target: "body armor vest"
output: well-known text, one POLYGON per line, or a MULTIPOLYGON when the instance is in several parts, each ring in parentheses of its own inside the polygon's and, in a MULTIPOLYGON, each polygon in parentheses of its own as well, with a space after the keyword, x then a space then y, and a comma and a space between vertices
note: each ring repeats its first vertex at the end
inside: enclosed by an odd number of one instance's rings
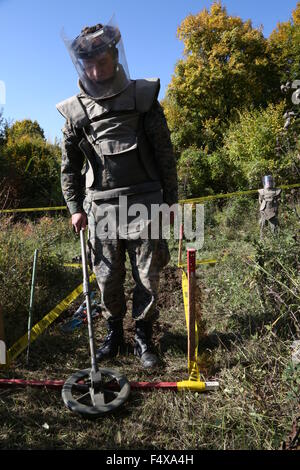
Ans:
POLYGON ((260 208, 260 212, 264 214, 263 215, 266 220, 270 219, 278 214, 279 198, 281 193, 281 189, 272 188, 270 189, 260 189, 259 192, 260 197, 261 201, 260 208))
POLYGON ((143 120, 145 114, 151 107, 157 98, 159 90, 159 79, 132 81, 127 89, 120 94, 110 99, 104 100, 96 100, 82 92, 58 104, 56 109, 82 133, 82 138, 78 144, 86 158, 85 177, 87 193, 98 194, 100 200, 126 194, 132 194, 157 190, 161 189, 159 174, 151 145, 144 131, 143 120))

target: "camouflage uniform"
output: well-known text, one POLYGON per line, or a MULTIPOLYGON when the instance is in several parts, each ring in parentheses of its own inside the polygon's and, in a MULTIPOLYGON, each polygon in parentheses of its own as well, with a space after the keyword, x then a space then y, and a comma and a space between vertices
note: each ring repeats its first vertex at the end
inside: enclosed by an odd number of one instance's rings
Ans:
MULTIPOLYGON (((84 189, 84 177, 82 173, 85 158, 79 146, 82 135, 82 130, 75 127, 71 122, 67 120, 63 132, 61 182, 63 194, 71 214, 85 211, 88 217, 89 233, 89 246, 91 253, 93 268, 101 293, 103 316, 108 320, 112 318, 122 318, 126 312, 126 306, 123 286, 125 278, 125 259, 127 250, 131 264, 133 277, 136 284, 133 295, 133 319, 150 321, 156 314, 155 306, 159 282, 159 274, 161 270, 169 261, 169 253, 166 241, 162 239, 155 240, 139 238, 139 230, 137 226, 135 234, 127 239, 104 239, 99 232, 99 207, 103 204, 103 200, 93 200, 89 196, 89 191, 84 189)), ((170 140, 169 132, 162 108, 156 99, 149 111, 145 114, 143 122, 144 131, 151 146, 160 181, 162 190, 153 190, 128 196, 128 207, 133 204, 144 203, 149 209, 153 203, 160 204, 164 202, 171 205, 178 201, 176 164, 170 140)), ((118 198, 104 200, 108 211, 113 209, 118 210, 118 198)))
POLYGON ((267 223, 270 225, 271 230, 273 234, 277 234, 279 225, 278 218, 278 209, 281 189, 271 188, 265 189, 259 189, 260 218, 260 237, 263 238, 263 230, 267 223))

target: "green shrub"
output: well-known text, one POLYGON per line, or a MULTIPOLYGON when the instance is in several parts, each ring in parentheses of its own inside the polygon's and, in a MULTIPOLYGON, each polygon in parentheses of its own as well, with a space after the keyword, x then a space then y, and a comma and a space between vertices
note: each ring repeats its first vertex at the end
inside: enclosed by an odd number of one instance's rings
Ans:
POLYGON ((81 270, 71 271, 63 266, 65 260, 64 253, 64 244, 71 243, 74 237, 66 219, 61 217, 43 217, 36 222, 29 221, 16 223, 12 223, 10 219, 2 216, 0 222, 0 301, 4 317, 6 341, 9 346, 27 331, 27 327, 30 293, 34 250, 39 249, 38 256, 33 321, 35 323, 39 320, 64 298, 68 293, 80 283, 81 277, 81 270))
POLYGON ((300 269, 299 252, 299 240, 295 232, 294 236, 290 229, 282 229, 279 237, 265 236, 263 241, 253 242, 256 249, 254 264, 253 278, 257 284, 260 297, 266 316, 269 322, 269 327, 285 338, 292 338, 300 334, 299 308, 300 294, 299 269, 300 269))
POLYGON ((258 109, 241 112, 239 121, 231 125, 224 138, 224 153, 235 169, 235 174, 231 176, 236 179, 234 181, 236 189, 257 188, 261 186, 261 179, 264 174, 273 174, 277 184, 284 184, 298 182, 298 177, 295 168, 294 154, 296 150, 293 141, 292 135, 293 129, 283 132, 283 116, 285 109, 285 102, 283 101, 277 105, 270 104, 266 109, 258 109))
POLYGON ((36 121, 26 120, 21 121, 17 121, 11 126, 6 128, 5 140, 0 155, 0 167, 2 174, 6 179, 7 183, 13 190, 9 198, 9 206, 33 207, 54 205, 62 202, 62 197, 60 185, 60 169, 61 151, 58 145, 54 145, 46 141, 44 137, 44 133, 36 121))

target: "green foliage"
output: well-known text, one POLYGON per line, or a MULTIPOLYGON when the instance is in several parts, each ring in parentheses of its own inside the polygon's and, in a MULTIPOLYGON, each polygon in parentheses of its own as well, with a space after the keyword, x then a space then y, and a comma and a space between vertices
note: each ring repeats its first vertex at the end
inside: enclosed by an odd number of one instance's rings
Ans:
POLYGON ((288 397, 291 399, 295 398, 298 402, 300 398, 300 364, 295 365, 291 362, 290 362, 282 374, 282 380, 288 384, 289 390, 288 397))
POLYGON ((182 152, 178 162, 178 172, 182 197, 194 197, 205 194, 228 192, 261 187, 261 176, 272 173, 276 180, 276 184, 289 184, 298 182, 300 170, 299 165, 299 157, 300 141, 297 137, 299 123, 296 119, 287 130, 283 130, 285 102, 283 101, 275 105, 271 104, 265 109, 260 108, 239 112, 239 121, 233 121, 224 134, 224 145, 210 154, 194 146, 190 147, 182 152))
POLYGON ((0 148, 1 150, 1 146, 4 142, 5 134, 5 119, 3 117, 3 112, 0 108, 0 148))
POLYGON ((35 207, 54 204, 61 202, 60 176, 60 168, 61 152, 59 146, 48 143, 44 137, 44 132, 36 121, 25 120, 21 121, 17 121, 11 126, 6 129, 6 139, 2 151, 2 157, 0 163, 2 169, 2 173, 6 178, 7 184, 13 188, 12 195, 9 201, 8 205, 28 207, 35 207))
POLYGON ((12 142, 17 141, 21 138, 26 136, 33 138, 39 138, 45 141, 44 131, 40 126, 37 121, 32 121, 29 119, 25 119, 21 121, 16 121, 12 126, 8 128, 6 132, 6 136, 7 140, 12 142))
MULTIPOLYGON (((286 261, 285 268, 294 281, 299 266, 295 264, 298 259, 297 244, 293 242, 298 223, 292 210, 286 214, 288 207, 284 205, 282 216, 287 227, 278 240, 266 236, 268 254, 252 243, 246 242, 241 234, 247 230, 251 239, 259 238, 259 227, 253 223, 256 213, 251 197, 247 205, 244 198, 226 200, 220 209, 216 201, 208 203, 217 213, 222 209, 222 221, 205 232, 205 248, 196 254, 198 259, 217 257, 220 262, 213 265, 201 265, 197 270, 197 282, 201 286, 202 314, 208 329, 200 341, 201 377, 204 381, 217 380, 221 386, 218 391, 203 394, 187 391, 179 394, 167 390, 144 394, 134 392, 134 398, 126 403, 126 409, 118 417, 121 433, 115 431, 115 416, 106 415, 100 429, 98 422, 87 424, 65 410, 58 395, 29 388, 18 390, 18 394, 3 390, 0 399, 0 447, 12 449, 79 449, 146 449, 277 450, 290 433, 294 417, 298 411, 299 395, 299 366, 291 366, 291 318, 289 309, 279 311, 270 288, 285 301, 288 291, 270 277, 261 280, 249 256, 264 256, 266 270, 290 288, 293 284, 280 268, 282 276, 277 278, 276 262, 271 257, 273 245, 275 257, 286 261), (231 240, 225 235, 226 215, 233 226, 231 240), (268 298, 266 306, 258 292, 258 286, 261 282, 268 298), (45 430, 45 418, 49 427, 45 430)), ((5 265, 0 263, 0 271, 7 274, 7 281, 0 284, 1 303, 5 310, 5 328, 18 337, 26 331, 29 297, 30 273, 34 248, 46 242, 45 253, 39 264, 36 320, 72 290, 69 284, 70 268, 63 270, 59 261, 65 259, 66 248, 73 246, 73 255, 78 253, 78 242, 72 234, 67 220, 45 218, 38 224, 2 226, 0 246, 4 246, 5 265), (21 274, 27 282, 10 282, 10 276, 16 281, 21 274)), ((154 325, 154 339, 160 343, 164 366, 156 370, 156 379, 160 381, 178 381, 187 379, 187 340, 180 271, 176 268, 177 254, 174 250, 173 256, 174 266, 165 269, 162 276, 159 300, 160 318, 154 325)), ((34 374, 42 378, 67 377, 77 370, 89 367, 88 329, 83 327, 68 335, 62 334, 60 321, 56 321, 31 345, 30 367, 34 374)), ((128 345, 128 352, 104 363, 103 367, 122 368, 122 372, 133 381, 145 381, 146 372, 132 353, 134 326, 128 301, 128 311, 124 321, 125 338, 128 345)), ((11 367, 10 376, 27 377, 26 354, 22 353, 11 367)), ((95 322, 95 340, 97 347, 105 336, 105 321, 99 318, 95 322)), ((130 297, 134 285, 129 271, 125 286, 130 297)), ((74 304, 59 320, 70 318, 76 308, 74 304)), ((81 270, 73 271, 73 276, 81 277, 81 270)), ((295 303, 291 294, 290 310, 295 303)), ((152 371, 148 380, 154 380, 152 371)))
POLYGON ((272 59, 276 64, 282 83, 299 79, 300 63, 300 2, 297 2, 297 5, 295 9, 292 13, 292 17, 289 21, 278 23, 276 29, 271 34, 269 38, 269 48, 272 59))
POLYGON ((253 28, 250 20, 244 22, 241 18, 229 16, 225 7, 222 7, 221 2, 214 2, 209 12, 205 9, 195 15, 190 15, 183 21, 178 30, 178 36, 184 43, 184 58, 178 61, 173 77, 168 89, 167 97, 163 103, 172 132, 176 134, 175 140, 178 152, 183 150, 187 143, 187 138, 190 133, 189 129, 193 128, 192 137, 189 141, 189 145, 193 144, 200 148, 204 148, 210 152, 215 150, 222 141, 222 135, 227 126, 228 121, 236 118, 236 111, 251 106, 265 106, 271 100, 278 99, 280 94, 280 82, 276 72, 276 68, 270 57, 267 41, 260 30, 253 28))
POLYGON ((235 182, 234 177, 235 173, 235 169, 222 149, 217 150, 211 154, 209 154, 193 145, 182 152, 178 162, 178 173, 180 197, 184 198, 196 197, 205 194, 211 194, 224 192, 224 188, 228 191, 234 190, 235 186, 235 182))
POLYGON ((257 217, 258 208, 257 195, 255 199, 249 196, 232 197, 226 202, 224 208, 220 209, 218 213, 214 216, 219 227, 219 229, 226 232, 226 236, 230 239, 236 239, 236 231, 247 224, 245 217, 247 214, 247 220, 251 219, 251 224, 257 217))
POLYGON ((204 152, 194 147, 191 147, 186 150, 182 152, 179 162, 178 167, 178 174, 179 180, 182 186, 181 191, 185 197, 190 196, 188 197, 196 196, 204 192, 206 188, 207 174, 207 165, 204 152))
POLYGON ((4 317, 5 333, 8 346, 10 346, 26 332, 28 317, 33 258, 34 250, 39 249, 37 268, 34 310, 34 322, 38 321, 47 313, 75 287, 80 283, 81 275, 80 269, 75 275, 63 267, 64 252, 60 249, 60 245, 70 240, 73 236, 67 220, 60 217, 52 218, 44 216, 37 222, 12 223, 10 219, 1 214, 0 224, 0 303, 4 317))
MULTIPOLYGON (((283 132, 283 116, 285 104, 286 103, 282 102, 277 105, 270 104, 266 109, 257 109, 243 112, 239 114, 240 120, 231 124, 224 137, 224 155, 234 167, 234 173, 232 174, 233 182, 236 188, 258 188, 261 184, 261 177, 265 174, 270 173, 274 175, 278 184, 293 182, 294 164, 294 153, 291 147, 291 138, 293 129, 283 132)), ((297 174, 294 175, 295 183, 297 180, 297 174)))
POLYGON ((300 266, 299 259, 299 241, 297 235, 293 235, 290 231, 284 229, 278 238, 266 236, 262 242, 258 241, 254 242, 256 252, 254 261, 255 269, 253 273, 253 277, 258 287, 266 318, 269 316, 270 328, 285 338, 290 338, 300 333, 299 309, 300 291, 300 284, 298 275, 300 266))
POLYGON ((197 14, 188 16, 178 28, 178 37, 184 42, 184 56, 177 64, 163 104, 171 132, 171 137, 177 157, 181 196, 190 197, 219 192, 228 192, 260 186, 262 174, 273 173, 278 183, 293 183, 299 179, 299 151, 300 147, 299 130, 299 119, 293 119, 289 128, 284 130, 284 113, 293 107, 289 97, 282 98, 280 87, 284 80, 298 78, 300 58, 299 38, 300 24, 300 1, 295 9, 289 22, 278 25, 278 30, 273 32, 269 39, 264 37, 261 29, 253 28, 250 20, 246 21, 229 15, 221 2, 214 2, 209 11, 204 9, 197 14))
POLYGON ((232 192, 236 190, 236 171, 235 167, 232 163, 228 158, 223 148, 220 148, 215 151, 206 157, 207 161, 208 172, 207 177, 209 181, 207 185, 210 187, 210 192, 215 193, 232 192))

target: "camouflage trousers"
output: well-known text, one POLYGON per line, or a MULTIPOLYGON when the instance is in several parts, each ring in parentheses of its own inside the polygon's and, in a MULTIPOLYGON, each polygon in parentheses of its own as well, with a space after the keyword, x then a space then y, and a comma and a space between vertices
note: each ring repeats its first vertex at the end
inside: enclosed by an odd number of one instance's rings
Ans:
POLYGON ((133 279, 135 284, 132 301, 132 316, 134 320, 144 320, 149 321, 157 317, 156 304, 159 286, 159 277, 161 269, 168 264, 170 256, 166 239, 146 239, 138 238, 138 232, 133 239, 129 238, 103 239, 97 228, 97 205, 94 201, 89 208, 85 203, 85 210, 88 216, 89 237, 88 246, 93 269, 101 294, 101 302, 102 314, 105 320, 123 318, 127 310, 124 288, 126 273, 125 263, 127 253, 129 257, 133 279))
POLYGON ((262 214, 261 213, 260 224, 260 238, 263 238, 263 233, 265 226, 266 228, 267 223, 270 227, 272 234, 276 235, 278 233, 279 227, 278 217, 277 216, 271 217, 273 218, 268 219, 262 214))

